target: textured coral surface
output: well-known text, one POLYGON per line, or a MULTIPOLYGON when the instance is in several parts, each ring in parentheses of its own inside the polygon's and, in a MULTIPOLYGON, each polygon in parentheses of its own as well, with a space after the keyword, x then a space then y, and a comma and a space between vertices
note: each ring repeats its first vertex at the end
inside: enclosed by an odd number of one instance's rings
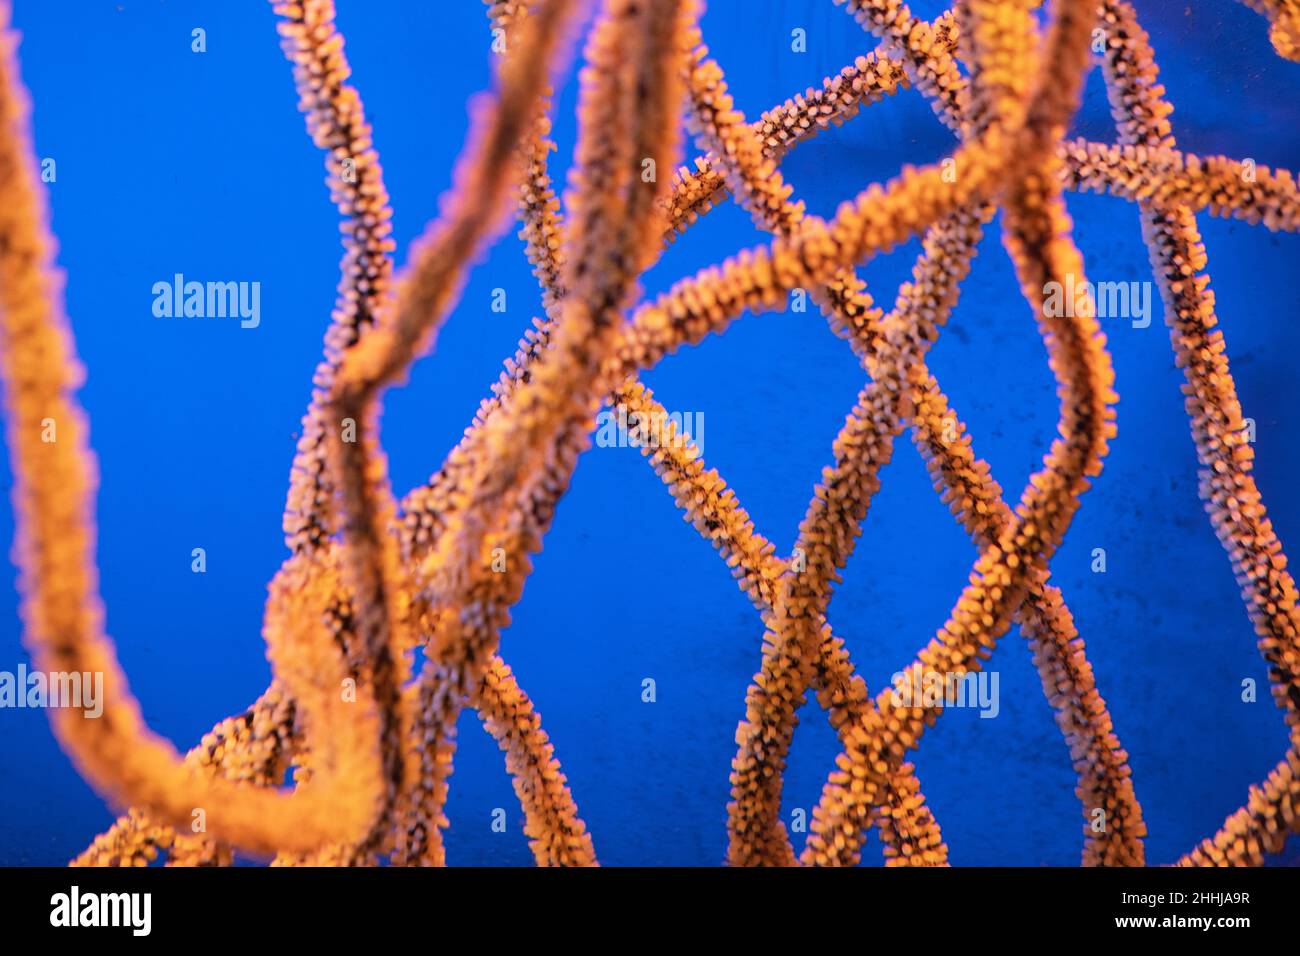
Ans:
MULTIPOLYGON (((240 851, 283 865, 443 865, 459 716, 471 708, 503 752, 538 865, 596 865, 598 849, 537 710, 498 646, 603 407, 627 412, 628 432, 689 523, 719 552, 765 633, 734 741, 725 861, 734 865, 856 865, 874 828, 889 866, 947 866, 949 846, 911 754, 944 715, 943 701, 910 699, 889 683, 868 689, 839 631, 832 600, 905 430, 975 555, 967 581, 896 683, 978 675, 1001 640, 1032 660, 1072 764, 1083 864, 1144 866, 1149 827, 1130 760, 1051 562, 1116 439, 1116 372, 1095 301, 1085 292, 1063 309, 1051 289, 1083 287, 1088 264, 1074 242, 1066 192, 1114 196, 1135 205, 1182 385, 1204 507, 1232 566, 1289 740, 1276 765, 1222 824, 1177 860, 1184 865, 1260 864, 1300 826, 1300 619, 1295 586, 1254 477, 1254 424, 1243 412, 1220 333, 1198 212, 1284 233, 1300 224, 1295 176, 1245 157, 1201 156, 1179 147, 1149 39, 1127 2, 969 0, 929 22, 898 2, 839 0, 877 47, 817 86, 757 116, 743 114, 700 29, 700 0, 602 0, 590 25, 572 0, 494 0, 487 4, 496 69, 492 93, 473 102, 471 128, 439 211, 397 269, 389 193, 331 0, 275 1, 278 29, 344 236, 337 297, 296 449, 282 528, 290 555, 272 580, 262 628, 275 679, 247 712, 222 721, 183 757, 147 724, 106 633, 94 559, 96 466, 77 394, 81 375, 67 324, 14 34, 5 9, 0 94, 0 341, 25 642, 40 669, 105 674, 104 714, 51 711, 55 733, 83 776, 113 804, 132 808, 73 861, 80 865, 229 864, 240 851), (795 534, 768 539, 691 437, 659 423, 667 411, 639 377, 673 352, 725 332, 738 317, 813 302, 864 374, 795 534), (393 492, 380 422, 385 396, 433 346, 481 251, 504 230, 513 207, 544 308, 440 469, 401 500, 393 492), (979 457, 978 438, 927 363, 987 232, 999 235, 1054 378, 1056 427, 1022 490, 979 457), (811 213, 779 168, 791 150, 906 88, 925 98, 957 144, 946 157, 849 196, 828 216, 811 213), (728 197, 770 238, 646 298, 639 283, 669 245, 728 197), (783 785, 798 718, 823 709, 839 750, 814 806, 788 832, 783 785), (551 179, 552 80, 583 35, 575 149, 566 189, 551 179), (877 302, 856 267, 915 239, 920 248, 908 282, 877 302), (1100 70, 1116 133, 1102 142, 1069 133, 1091 69, 1100 70)), ((1299 59, 1296 6, 1256 2, 1278 55, 1299 59)))

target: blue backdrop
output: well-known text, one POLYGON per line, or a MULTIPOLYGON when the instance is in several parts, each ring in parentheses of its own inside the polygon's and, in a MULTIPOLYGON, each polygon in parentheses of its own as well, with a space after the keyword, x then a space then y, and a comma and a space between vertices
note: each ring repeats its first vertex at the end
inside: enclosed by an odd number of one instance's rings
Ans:
MULTIPOLYGON (((269 681, 260 628, 266 584, 286 554, 279 525, 291 456, 334 295, 340 249, 320 156, 307 138, 269 4, 258 0, 15 0, 23 78, 32 91, 37 152, 58 164, 49 192, 99 469, 99 562, 109 630, 149 724, 187 750, 214 722, 252 702, 269 681), (191 278, 261 282, 261 324, 154 318, 151 287, 179 272, 191 278), (207 550, 207 573, 190 572, 194 547, 207 550), (192 29, 206 30, 207 52, 191 52, 192 29)), ((634 449, 596 448, 582 460, 501 651, 538 706, 603 863, 716 864, 724 858, 728 774, 746 686, 759 663, 761 625, 720 560, 681 517, 658 479, 634 449), (643 679, 656 680, 657 702, 641 701, 643 679)), ((1167 863, 1214 831, 1285 751, 1284 723, 1267 692, 1244 704, 1241 681, 1267 679, 1226 558, 1197 499, 1195 461, 1167 333, 1158 310, 1149 328, 1107 322, 1121 396, 1118 437, 1052 568, 1072 608, 1130 761, 1149 828, 1148 860, 1167 863), (1107 550, 1107 573, 1089 570, 1097 547, 1107 550)), ((787 552, 832 440, 864 379, 850 352, 813 310, 742 318, 725 334, 672 357, 645 377, 668 409, 704 414, 706 458, 733 486, 761 529, 787 552)), ((1013 629, 992 660, 1002 686, 998 719, 953 709, 926 738, 915 763, 957 864, 1075 865, 1083 839, 1072 770, 1023 640, 1013 629)), ((466 98, 490 84, 488 22, 477 0, 340 0, 339 20, 393 198, 399 259, 436 210, 467 129, 466 98)), ((1143 0, 1137 7, 1156 49, 1182 149, 1300 168, 1300 67, 1275 57, 1262 18, 1232 1, 1185 5, 1143 0)), ((830 611, 870 687, 879 688, 944 621, 976 554, 902 438, 830 611)), ((1283 543, 1300 548, 1295 374, 1298 237, 1201 216, 1219 310, 1245 412, 1258 422, 1258 480, 1283 543)), ((1008 494, 1017 494, 1054 435, 1056 408, 1045 353, 993 225, 930 364, 1008 494)), ((436 350, 387 401, 382 433, 399 494, 425 480, 457 438, 541 302, 514 234, 497 243, 473 274, 436 350), (507 311, 492 312, 492 289, 507 289, 507 311)), ((740 106, 751 119, 876 45, 831 0, 711 0, 702 28, 740 106), (806 30, 807 52, 791 51, 793 29, 806 30)), ((62 864, 115 817, 59 751, 41 711, 0 710, 0 864, 62 864)), ((781 167, 811 211, 823 215, 867 184, 945 155, 954 144, 920 95, 907 90, 796 150, 781 167)), ((450 794, 450 863, 530 863, 517 805, 497 747, 466 714, 450 794), (507 833, 490 828, 496 807, 507 810, 507 833)), ((1136 207, 1119 199, 1069 196, 1090 279, 1149 280, 1136 207)), ((746 215, 728 202, 675 244, 644 279, 649 294, 716 259, 763 240, 746 215)), ((795 737, 783 813, 813 806, 837 746, 814 701, 795 737)), ((21 645, 12 567, 0 568, 0 671, 29 661, 21 645)), ((919 250, 916 241, 861 270, 876 298, 888 306, 919 250)), ((575 135, 573 70, 558 93, 554 174, 562 184, 575 135)), ((1099 71, 1093 70, 1077 131, 1099 141, 1115 139, 1099 71)), ((12 539, 12 513, 1 507, 0 540, 12 539)), ((0 485, 11 486, 5 451, 0 450, 0 485)))

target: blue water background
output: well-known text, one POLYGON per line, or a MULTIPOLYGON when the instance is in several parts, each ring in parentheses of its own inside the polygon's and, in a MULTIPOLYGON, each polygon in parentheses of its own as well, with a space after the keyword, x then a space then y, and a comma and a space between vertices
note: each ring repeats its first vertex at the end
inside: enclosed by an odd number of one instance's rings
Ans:
MULTIPOLYGON (((260 627, 266 585, 286 554, 279 526, 290 461, 334 295, 340 246, 320 155, 308 140, 267 2, 16 0, 23 78, 32 91, 37 153, 58 163, 49 194, 100 474, 98 558, 109 632, 150 726, 185 750, 218 720, 252 702, 269 681, 260 627), (180 272, 193 279, 260 281, 262 325, 153 317, 151 286, 180 272), (207 550, 207 574, 190 572, 194 547, 207 550), (190 52, 193 28, 206 29, 207 53, 190 52)), ((603 863, 716 864, 725 858, 729 767, 746 687, 759 663, 761 624, 711 547, 694 533, 636 450, 600 447, 583 458, 501 648, 541 713, 603 863), (642 702, 644 679, 656 681, 657 702, 642 702)), ((1051 567, 1078 624, 1131 765, 1149 829, 1148 860, 1168 863, 1214 831, 1283 754, 1287 739, 1227 560, 1197 499, 1196 462, 1159 306, 1149 329, 1108 321, 1120 396, 1118 439, 1051 567), (1106 549, 1107 573, 1091 573, 1094 548, 1106 549), (1258 703, 1241 701, 1246 678, 1261 686, 1258 703)), ((726 333, 673 356, 644 377, 668 409, 704 413, 706 455, 783 553, 865 374, 813 310, 743 317, 726 333)), ((954 709, 926 736, 915 764, 957 864, 1075 865, 1083 826, 1069 760, 1021 636, 1013 628, 990 664, 1000 673, 1001 715, 954 709)), ((490 85, 489 31, 481 2, 340 0, 339 19, 393 199, 399 264, 438 206, 467 129, 466 99, 490 85)), ((831 621, 874 691, 942 625, 977 555, 934 492, 910 440, 901 438, 831 607, 831 621)), ((1237 3, 1140 2, 1184 149, 1300 168, 1300 67, 1273 55, 1263 19, 1237 3)), ((1245 413, 1258 421, 1258 481, 1282 542, 1300 548, 1297 286, 1300 237, 1201 216, 1215 295, 1245 413)), ((930 364, 1007 494, 1017 494, 1054 436, 1056 409, 1045 353, 993 224, 930 364)), ((382 434, 399 494, 425 481, 453 444, 541 302, 513 229, 485 254, 431 355, 386 400, 382 434), (507 290, 506 313, 490 310, 494 288, 507 290)), ((741 109, 751 118, 873 49, 876 43, 830 0, 711 0, 702 28, 741 109), (791 51, 793 29, 806 30, 807 53, 791 51)), ((62 754, 41 711, 0 710, 0 864, 59 864, 78 852, 115 817, 62 754)), ((780 168, 812 212, 825 216, 867 184, 948 154, 954 143, 918 92, 904 91, 795 150, 780 168)), ((503 757, 471 712, 463 717, 449 803, 448 859, 454 864, 531 863, 503 757), (494 808, 506 809, 506 833, 492 830, 494 808)), ((1136 207, 1116 198, 1068 197, 1091 279, 1127 282, 1151 277, 1136 207)), ((643 280, 646 294, 764 239, 741 210, 727 202, 670 249, 643 280)), ((838 747, 815 701, 804 708, 786 778, 784 816, 813 807, 838 747)), ((0 670, 24 663, 12 566, 0 567, 0 670)), ((860 270, 877 300, 888 307, 919 250, 916 240, 860 270)), ((574 67, 558 90, 554 174, 563 183, 576 134, 574 67)), ((1096 140, 1115 139, 1099 71, 1093 70, 1077 131, 1096 140)), ((0 506, 0 541, 12 540, 12 513, 0 506)), ((0 486, 11 487, 6 452, 0 449, 0 486)), ((881 862, 873 835, 863 862, 881 862)), ((1300 862, 1297 844, 1279 862, 1300 862)))

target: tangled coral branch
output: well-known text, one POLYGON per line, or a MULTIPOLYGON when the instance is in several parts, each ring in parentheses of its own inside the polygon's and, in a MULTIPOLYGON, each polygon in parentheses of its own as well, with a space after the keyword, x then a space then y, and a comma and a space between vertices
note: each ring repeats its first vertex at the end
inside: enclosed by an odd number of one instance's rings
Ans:
MULTIPOLYGON (((1300 206, 1293 174, 1177 151, 1148 41, 1126 0, 1059 0, 1043 33, 1028 0, 967 0, 929 24, 895 0, 840 0, 881 48, 751 123, 735 108, 722 72, 701 41, 696 0, 604 0, 587 43, 575 168, 563 213, 548 174, 550 77, 574 15, 572 0, 487 0, 502 55, 496 92, 479 103, 453 189, 395 281, 388 194, 329 0, 273 0, 310 134, 321 150, 345 237, 338 297, 291 476, 283 526, 291 555, 272 582, 264 629, 276 681, 245 714, 222 722, 183 760, 144 727, 102 630, 93 563, 93 467, 32 153, 6 6, 0 67, 0 169, 10 196, 0 215, 0 354, 14 471, 25 638, 41 667, 105 671, 110 694, 102 721, 56 711, 56 732, 90 781, 131 810, 74 862, 92 864, 229 864, 236 848, 294 863, 439 865, 457 716, 473 706, 504 752, 539 865, 594 865, 595 851, 538 715, 498 652, 499 639, 604 400, 628 409, 630 433, 690 521, 721 553, 764 621, 763 654, 737 735, 728 823, 732 864, 855 864, 867 825, 878 825, 890 865, 946 865, 948 849, 906 756, 942 711, 901 703, 893 687, 871 696, 827 619, 829 602, 903 427, 908 427, 944 500, 980 550, 969 581, 943 626, 905 674, 975 672, 1013 621, 1019 621, 1073 760, 1085 819, 1102 810, 1107 827, 1083 829, 1085 864, 1142 865, 1146 828, 1126 760, 1075 626, 1047 567, 1114 434, 1113 371, 1093 310, 1058 316, 1043 301, 1047 284, 1084 273, 1061 192, 1081 189, 1136 200, 1186 387, 1205 500, 1239 579, 1292 739, 1287 755, 1247 804, 1180 863, 1259 863, 1300 821, 1300 647, 1295 586, 1250 474, 1252 458, 1216 320, 1193 213, 1202 210, 1294 232, 1300 206), (635 376, 683 345, 722 331, 743 312, 780 308, 795 288, 807 289, 869 374, 815 489, 791 555, 782 558, 685 435, 653 433, 667 413, 635 376), (381 395, 427 350, 454 304, 471 255, 494 235, 511 192, 546 314, 526 335, 464 437, 427 484, 395 502, 377 429, 381 395), (925 363, 994 210, 1001 208, 1006 246, 1058 380, 1059 436, 1013 507, 925 363), (885 96, 915 86, 961 140, 948 165, 912 169, 847 201, 830 221, 808 215, 776 167, 786 151, 885 96), (638 278, 663 247, 730 193, 773 238, 634 308, 638 278), (807 690, 814 689, 842 745, 799 857, 778 817, 786 756, 807 690), (1119 143, 1066 141, 1097 29, 1119 143), (915 235, 923 251, 888 315, 876 307, 854 267, 915 235), (676 164, 684 108, 704 154, 670 180, 643 172, 676 164), (195 805, 207 808, 211 835, 176 833, 195 805), (425 652, 418 678, 407 681, 408 653, 425 652), (296 772, 292 794, 275 789, 289 766, 296 772), (51 421, 59 441, 40 440, 51 421)), ((1295 58, 1295 3, 1256 0, 1279 54, 1295 58)))

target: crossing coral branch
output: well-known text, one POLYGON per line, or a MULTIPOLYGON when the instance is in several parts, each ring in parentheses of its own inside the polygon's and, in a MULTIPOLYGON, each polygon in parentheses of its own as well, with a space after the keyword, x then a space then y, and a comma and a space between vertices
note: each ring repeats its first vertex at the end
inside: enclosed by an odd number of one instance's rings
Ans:
MULTIPOLYGON (((0 81, 0 340, 27 644, 45 669, 104 671, 108 700, 101 720, 55 710, 55 732, 84 774, 108 798, 133 807, 74 862, 87 865, 226 865, 246 851, 280 863, 441 865, 458 715, 473 707, 504 753, 539 865, 594 865, 596 853, 552 741, 500 650, 500 637, 604 401, 630 410, 630 434, 692 525, 716 548, 762 617, 764 638, 738 730, 728 822, 732 864, 853 864, 873 823, 892 865, 946 865, 949 851, 907 756, 942 711, 867 689, 831 625, 829 604, 901 431, 908 427, 942 497, 978 549, 969 583, 943 626, 904 673, 974 674, 1013 621, 1020 623, 1073 762, 1084 819, 1084 864, 1143 865, 1146 826, 1126 757, 1069 609, 1049 575, 1050 560, 1113 439, 1115 398, 1107 344, 1089 310, 1061 317, 1045 307, 1044 287, 1085 273, 1061 193, 1079 189, 1137 202, 1185 390, 1203 497, 1236 574, 1292 738, 1286 756, 1220 829, 1178 862, 1189 865, 1258 864, 1300 826, 1300 634, 1296 589, 1259 492, 1194 218, 1200 210, 1290 232, 1300 224, 1300 198, 1292 172, 1178 150, 1148 39, 1125 0, 1058 0, 1041 22, 1030 0, 965 0, 930 23, 896 0, 838 0, 881 46, 750 123, 740 112, 699 31, 697 0, 602 0, 586 45, 576 158, 563 204, 549 176, 551 82, 574 16, 571 0, 488 0, 498 80, 473 109, 473 128, 450 193, 398 276, 382 170, 329 0, 273 0, 308 130, 321 152, 344 240, 337 295, 291 475, 283 527, 291 554, 271 583, 264 630, 275 681, 246 713, 220 722, 184 759, 145 727, 102 629, 94 556, 94 462, 75 392, 80 381, 31 150, 26 107, 5 6, 0 81), (637 376, 682 346, 722 332, 743 313, 782 309, 794 289, 808 290, 868 375, 820 474, 790 555, 783 557, 685 435, 647 430, 665 411, 637 376), (512 197, 544 306, 459 443, 427 483, 398 501, 390 491, 378 422, 384 391, 401 381, 451 313, 474 252, 496 236, 512 197), (1000 209, 1005 243, 1057 380, 1059 434, 1018 499, 1008 500, 925 361, 954 307, 985 225, 1000 209), (912 168, 847 200, 830 220, 809 215, 778 169, 790 149, 900 89, 914 87, 960 140, 948 162, 912 168), (730 194, 773 239, 679 280, 669 291, 638 305, 638 279, 672 240, 730 194), (783 772, 798 709, 813 690, 842 744, 801 851, 779 821, 783 772), (1099 28, 1117 143, 1065 139, 1099 28), (876 307, 855 267, 915 236, 923 250, 888 314, 876 307), (679 166, 685 108, 703 155, 679 166), (205 809, 208 833, 188 831, 192 809, 205 809), (423 656, 417 680, 406 681, 411 653, 423 656)), ((1280 55, 1297 56, 1294 0, 1253 0, 1280 55)))

